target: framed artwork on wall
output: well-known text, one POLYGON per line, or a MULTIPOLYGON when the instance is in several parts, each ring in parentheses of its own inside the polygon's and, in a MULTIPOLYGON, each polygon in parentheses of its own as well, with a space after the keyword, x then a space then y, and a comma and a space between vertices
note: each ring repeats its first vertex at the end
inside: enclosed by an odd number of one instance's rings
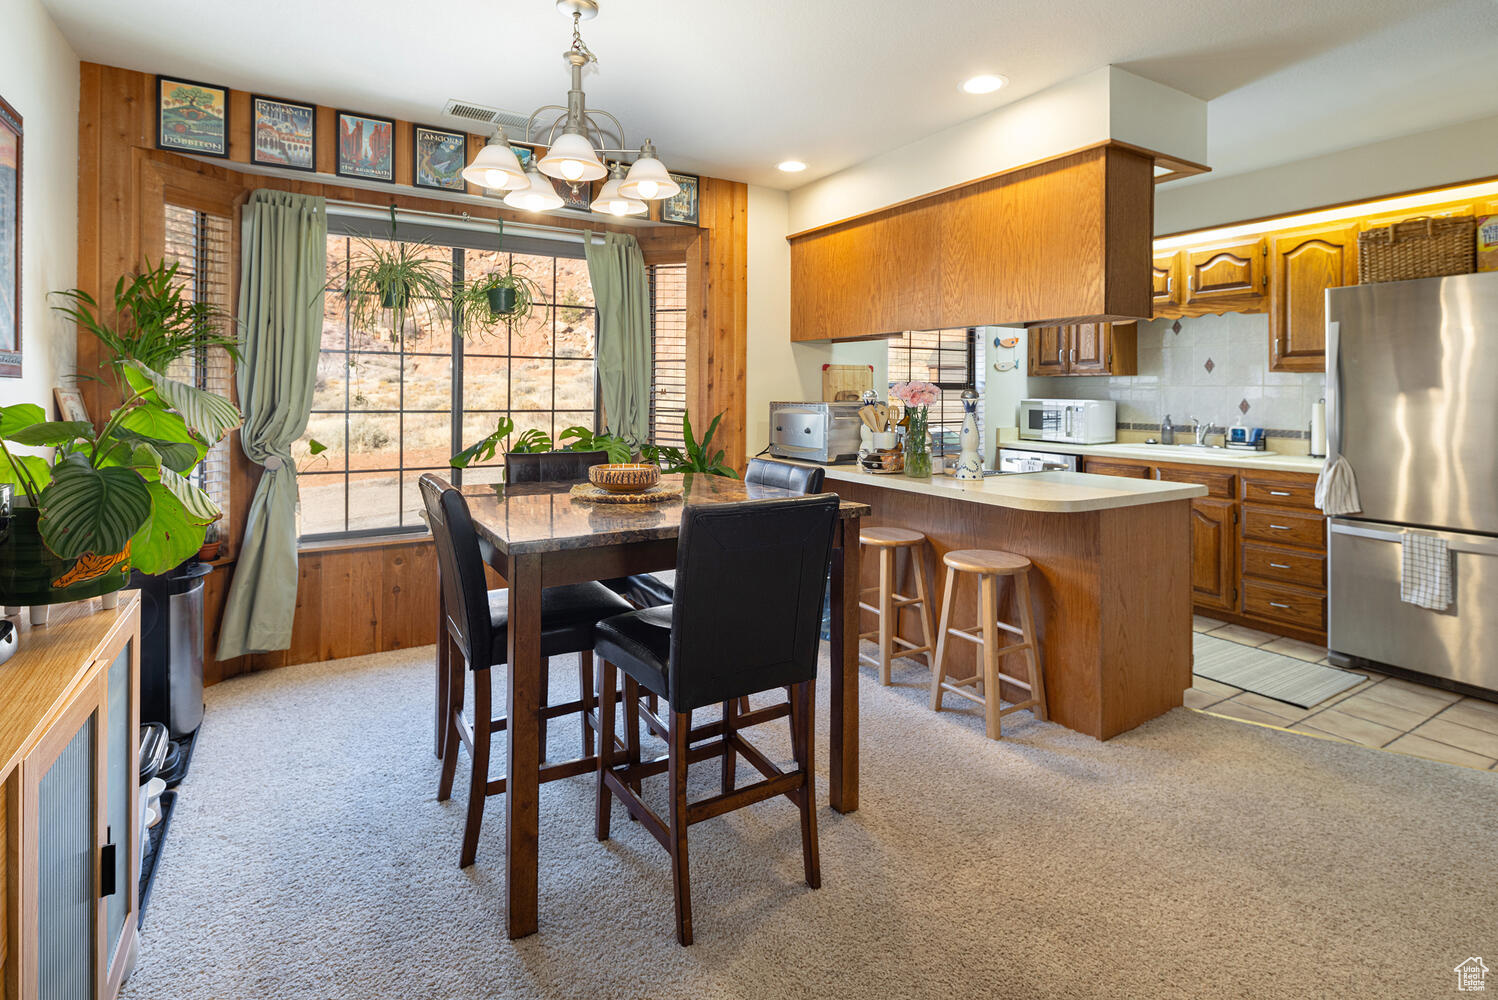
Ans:
POLYGON ((227 158, 229 154, 228 141, 228 89, 223 87, 158 75, 156 79, 157 91, 158 148, 189 154, 227 158))
POLYGON ((339 110, 336 119, 338 150, 336 174, 346 177, 394 183, 394 123, 393 119, 339 110))
POLYGON ((528 170, 531 164, 541 153, 541 147, 528 143, 510 142, 511 148, 515 154, 520 165, 523 170, 528 170))
POLYGON ((0 377, 21 377, 21 266, 23 139, 22 118, 8 103, 0 98, 0 377))
POLYGON ((308 171, 316 171, 316 109, 314 105, 279 100, 256 95, 251 98, 252 163, 308 171))
POLYGON ((413 125, 413 182, 415 186, 462 192, 466 190, 466 183, 461 174, 467 160, 467 137, 466 133, 418 125, 413 125))
POLYGON ((699 203, 698 198, 699 176, 670 172, 670 177, 681 187, 679 192, 661 203, 661 220, 667 222, 697 226, 699 221, 699 203))

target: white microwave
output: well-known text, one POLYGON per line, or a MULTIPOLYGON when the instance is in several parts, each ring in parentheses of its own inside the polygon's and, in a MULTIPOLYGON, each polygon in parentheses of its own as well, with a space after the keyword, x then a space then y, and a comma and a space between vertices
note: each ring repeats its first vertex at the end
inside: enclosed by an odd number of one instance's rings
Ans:
POLYGON ((1108 400, 1026 399, 1019 403, 1019 438, 1029 440, 1055 441, 1079 444, 1110 443, 1116 441, 1116 403, 1108 400))

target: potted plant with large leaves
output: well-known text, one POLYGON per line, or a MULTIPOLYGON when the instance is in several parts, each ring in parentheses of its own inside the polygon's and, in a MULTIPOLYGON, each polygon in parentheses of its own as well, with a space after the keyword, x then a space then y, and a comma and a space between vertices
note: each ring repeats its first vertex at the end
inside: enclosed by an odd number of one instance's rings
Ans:
POLYGON ((568 427, 561 432, 555 443, 549 434, 537 428, 529 428, 512 441, 508 441, 515 431, 514 421, 506 414, 498 418, 495 431, 451 457, 450 466, 457 468, 466 468, 476 461, 489 461, 503 448, 507 468, 529 462, 544 463, 544 456, 558 452, 601 452, 613 463, 626 463, 633 457, 633 449, 624 438, 606 433, 598 433, 581 426, 568 427))
POLYGON ((735 471, 725 464, 725 450, 712 451, 711 444, 723 413, 714 416, 700 443, 695 439, 688 412, 683 411, 683 448, 646 443, 641 449, 642 458, 659 465, 664 473, 708 474, 737 479, 735 471))
POLYGON ((355 330, 374 330, 388 314, 390 320, 392 342, 400 337, 409 318, 435 319, 451 298, 451 260, 428 244, 401 242, 398 237, 395 210, 391 207, 391 242, 356 238, 352 247, 350 265, 343 295, 355 330))

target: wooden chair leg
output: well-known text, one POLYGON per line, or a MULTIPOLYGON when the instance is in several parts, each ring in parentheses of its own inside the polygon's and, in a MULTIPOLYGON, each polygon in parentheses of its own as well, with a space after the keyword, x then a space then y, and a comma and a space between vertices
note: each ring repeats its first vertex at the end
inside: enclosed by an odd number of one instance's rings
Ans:
POLYGON ((449 640, 442 599, 439 594, 438 623, 435 663, 435 753, 439 760, 444 758, 444 754, 450 710, 449 677, 449 640))
MULTIPOLYGON (((631 767, 639 765, 641 761, 640 692, 638 682, 627 674, 624 678, 624 719, 627 748, 627 760, 631 767)), ((640 792, 640 780, 636 777, 629 780, 627 784, 638 796, 640 792)), ((631 811, 631 820, 635 816, 631 811)))
POLYGON ((601 675, 599 689, 600 698, 598 736, 599 740, 598 762, 596 770, 597 788, 595 830, 596 838, 601 841, 609 839, 612 795, 604 778, 606 772, 613 764, 616 757, 615 743, 615 717, 614 700, 617 687, 616 667, 605 659, 600 661, 601 675))
POLYGON ((997 614, 997 578, 990 574, 981 574, 980 579, 979 614, 982 628, 983 644, 981 652, 984 702, 985 730, 988 738, 996 740, 1001 738, 1000 695, 997 614))
POLYGON ((746 714, 751 711, 750 701, 749 696, 741 696, 738 700, 739 709, 738 707, 739 714, 746 714))
POLYGON ((730 740, 736 728, 736 720, 740 699, 731 699, 723 703, 723 737, 725 744, 722 759, 721 790, 726 795, 734 790, 737 756, 730 740))
POLYGON ((892 683, 891 674, 891 663, 893 656, 893 637, 897 625, 893 603, 894 581, 894 550, 886 547, 879 550, 879 605, 880 609, 878 638, 879 642, 879 678, 881 685, 888 686, 892 683))
POLYGON ((938 628, 936 646, 932 671, 930 703, 933 711, 941 711, 943 693, 942 684, 945 678, 944 658, 948 639, 948 630, 951 626, 951 610, 956 583, 956 571, 948 566, 938 628))
POLYGON ((474 862, 483 812, 487 796, 488 771, 491 736, 491 670, 487 668, 473 671, 474 685, 474 713, 472 767, 465 830, 459 867, 467 867, 474 862))
POLYGON ((798 768, 804 772, 804 783, 797 796, 800 813, 805 882, 812 888, 820 888, 820 870, 818 838, 816 824, 816 806, 814 776, 814 682, 805 682, 795 686, 791 701, 792 746, 798 768))
POLYGON ((443 754, 437 797, 437 801, 446 801, 450 798, 461 742, 457 729, 456 719, 462 714, 465 697, 466 661, 457 648, 456 644, 445 631, 438 641, 448 649, 444 661, 444 668, 448 676, 444 686, 447 702, 444 706, 444 719, 443 754))
POLYGON ((579 655, 579 685, 584 708, 581 714, 581 727, 582 755, 586 757, 594 754, 594 725, 589 713, 597 709, 601 716, 601 709, 595 699, 593 654, 591 650, 584 650, 579 655))
POLYGON ((668 768, 670 779, 669 827, 678 943, 684 946, 692 944, 692 933, 687 836, 687 780, 688 746, 691 723, 690 713, 671 712, 668 743, 668 768))
POLYGON ((1019 606, 1020 626, 1024 633, 1024 639, 1029 645, 1026 651, 1032 688, 1032 697, 1037 701, 1032 710, 1034 717, 1043 721, 1048 718, 1046 696, 1038 637, 1035 627, 1028 574, 1019 574, 1017 578, 1016 600, 1019 606))
POLYGON ((926 654, 929 665, 934 665, 934 640, 929 595, 926 584, 926 572, 924 552, 920 547, 911 547, 911 567, 915 583, 916 596, 919 601, 919 615, 923 638, 923 644, 928 647, 926 654))
MULTIPOLYGON (((543 710, 550 705, 550 657, 543 657, 541 681, 540 686, 540 706, 543 710)), ((549 721, 543 714, 538 723, 538 761, 544 764, 547 760, 547 750, 549 721)))

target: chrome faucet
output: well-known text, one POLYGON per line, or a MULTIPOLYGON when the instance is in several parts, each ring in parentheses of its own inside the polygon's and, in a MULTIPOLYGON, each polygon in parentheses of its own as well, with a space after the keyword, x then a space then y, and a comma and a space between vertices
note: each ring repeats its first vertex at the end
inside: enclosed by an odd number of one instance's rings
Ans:
POLYGON ((1168 414, 1166 414, 1160 425, 1160 443, 1163 445, 1175 445, 1172 417, 1168 414))
POLYGON ((1195 438, 1195 442, 1198 447, 1206 447, 1206 438, 1213 430, 1213 426, 1210 421, 1203 423, 1199 421, 1195 416, 1188 417, 1192 424, 1192 428, 1195 438))

